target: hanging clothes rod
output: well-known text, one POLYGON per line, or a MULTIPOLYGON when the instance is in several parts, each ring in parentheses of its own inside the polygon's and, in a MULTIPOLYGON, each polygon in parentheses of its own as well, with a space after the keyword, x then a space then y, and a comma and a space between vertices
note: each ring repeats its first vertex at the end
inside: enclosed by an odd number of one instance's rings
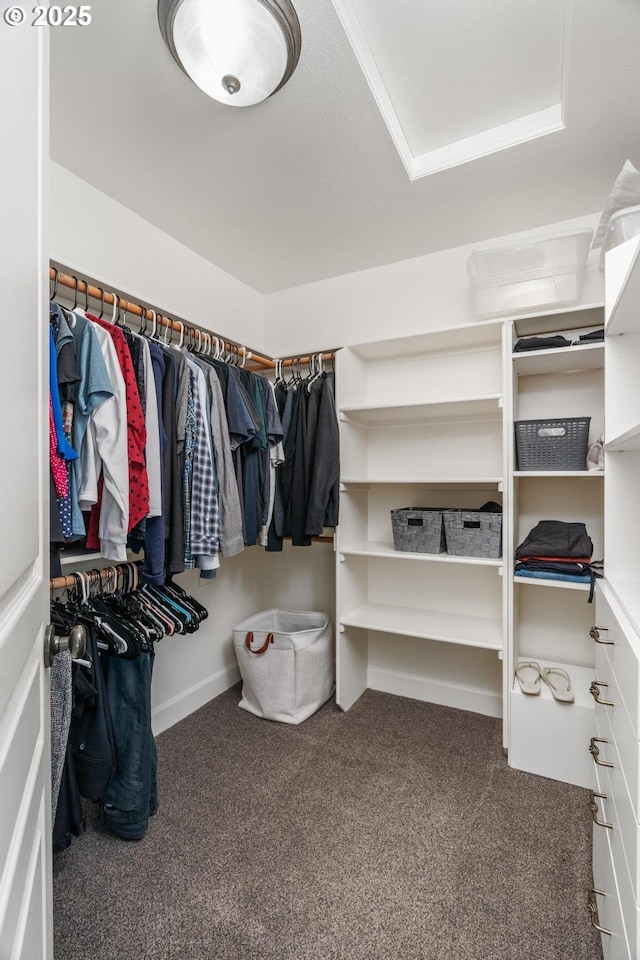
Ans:
POLYGON ((54 591, 71 587, 77 586, 79 578, 88 576, 93 580, 107 580, 123 573, 135 565, 139 571, 142 566, 142 561, 132 561, 119 564, 111 564, 100 569, 96 568, 78 573, 50 579, 50 591, 54 591))
MULTIPOLYGON (((262 368, 275 369, 275 362, 274 358, 264 356, 236 342, 220 337, 206 329, 169 318, 159 312, 123 298, 119 295, 89 284, 87 280, 60 271, 55 267, 50 267, 49 278, 54 284, 53 299, 59 285, 74 290, 85 297, 95 300, 102 305, 112 306, 117 302, 117 306, 125 312, 139 317, 145 321, 154 321, 165 328, 169 327, 187 338, 194 337, 197 343, 201 344, 203 335, 222 341, 238 351, 242 350, 245 357, 262 368)), ((295 364, 305 365, 311 362, 312 356, 286 358, 281 361, 282 366, 291 366, 295 364)), ((331 360, 335 355, 335 351, 322 353, 322 359, 326 361, 331 360)))

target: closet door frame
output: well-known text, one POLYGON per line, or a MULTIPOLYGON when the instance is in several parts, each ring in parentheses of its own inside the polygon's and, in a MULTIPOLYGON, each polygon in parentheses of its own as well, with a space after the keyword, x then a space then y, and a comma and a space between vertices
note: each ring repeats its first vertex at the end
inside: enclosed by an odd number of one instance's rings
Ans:
POLYGON ((0 78, 5 95, 0 100, 0 124, 9 148, 3 153, 3 174, 0 198, 0 257, 4 266, 3 299, 7 323, 0 359, 0 383, 3 394, 2 445, 6 455, 0 485, 4 509, 0 563, 0 956, 19 960, 49 960, 53 957, 49 681, 44 665, 44 626, 48 618, 49 578, 47 541, 49 537, 48 282, 49 36, 47 30, 33 30, 25 24, 14 29, 5 24, 0 31, 0 78))

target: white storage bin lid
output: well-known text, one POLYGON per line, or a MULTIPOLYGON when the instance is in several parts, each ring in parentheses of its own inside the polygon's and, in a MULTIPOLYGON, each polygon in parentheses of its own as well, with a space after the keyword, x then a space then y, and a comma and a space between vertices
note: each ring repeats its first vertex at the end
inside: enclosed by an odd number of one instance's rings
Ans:
POLYGON ((611 216, 601 251, 600 268, 604 269, 606 252, 621 243, 640 233, 640 204, 622 209, 611 216))

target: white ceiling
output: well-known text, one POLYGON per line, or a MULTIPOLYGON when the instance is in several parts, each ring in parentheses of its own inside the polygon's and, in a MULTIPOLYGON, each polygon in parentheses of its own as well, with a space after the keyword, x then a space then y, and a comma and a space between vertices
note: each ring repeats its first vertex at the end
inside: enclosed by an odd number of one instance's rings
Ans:
POLYGON ((51 154, 58 162, 255 289, 267 292, 577 216, 602 208, 612 182, 627 156, 640 166, 640 3, 636 0, 573 0, 565 32, 562 0, 296 0, 303 36, 303 52, 295 75, 280 93, 253 108, 229 108, 207 98, 181 73, 164 46, 157 27, 155 0, 111 0, 93 4, 93 23, 87 28, 51 29, 51 154), (482 157, 479 142, 491 147, 491 131, 525 130, 521 119, 556 108, 566 128, 482 157), (410 181, 393 128, 393 114, 412 161, 454 153, 455 167, 410 181), (342 23, 349 6, 366 44, 356 51, 342 23), (473 141, 472 162, 463 162, 465 145, 473 141))

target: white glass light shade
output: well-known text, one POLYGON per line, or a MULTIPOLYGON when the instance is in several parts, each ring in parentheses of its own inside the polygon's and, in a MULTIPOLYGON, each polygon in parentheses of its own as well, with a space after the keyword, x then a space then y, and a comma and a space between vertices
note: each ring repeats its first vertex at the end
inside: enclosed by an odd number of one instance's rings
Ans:
POLYGON ((300 33, 297 18, 288 0, 178 0, 159 0, 159 17, 161 29, 172 53, 184 71, 204 93, 220 102, 235 106, 249 106, 266 99, 288 79, 297 64, 300 48, 300 33))

